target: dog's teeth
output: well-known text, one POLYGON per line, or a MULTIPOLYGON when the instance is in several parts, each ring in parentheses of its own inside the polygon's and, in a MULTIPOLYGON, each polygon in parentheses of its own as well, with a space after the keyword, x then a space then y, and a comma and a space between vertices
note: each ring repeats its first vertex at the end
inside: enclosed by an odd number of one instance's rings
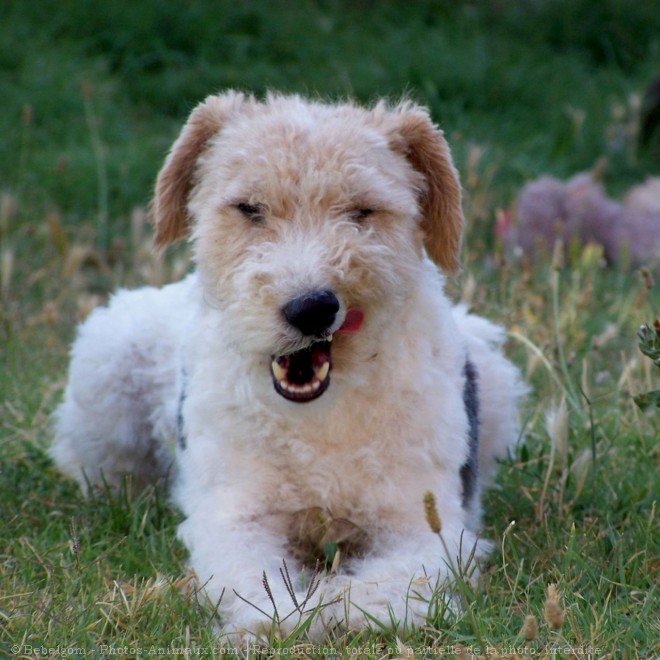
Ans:
POLYGON ((311 385, 312 392, 318 390, 321 385, 321 381, 317 380, 315 380, 311 385))
POLYGON ((322 382, 327 378, 329 372, 330 366, 329 362, 325 362, 317 369, 315 369, 315 375, 318 380, 322 382))
POLYGON ((326 341, 331 342, 333 341, 333 334, 331 334, 327 336, 326 341))
POLYGON ((273 360, 271 364, 272 371, 276 379, 281 383, 286 379, 287 374, 287 370, 282 367, 276 360, 273 360))

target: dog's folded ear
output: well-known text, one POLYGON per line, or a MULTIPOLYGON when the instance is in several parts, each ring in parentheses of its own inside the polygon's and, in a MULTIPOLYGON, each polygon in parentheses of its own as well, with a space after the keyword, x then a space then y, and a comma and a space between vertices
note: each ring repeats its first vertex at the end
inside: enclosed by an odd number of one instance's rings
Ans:
POLYGON ((186 236, 191 222, 187 207, 188 199, 193 186, 197 162, 211 138, 219 132, 229 117, 238 111, 247 100, 244 94, 231 91, 221 95, 210 96, 194 109, 173 146, 158 176, 150 214, 154 227, 154 242, 157 248, 161 248, 186 236))
POLYGON ((394 129, 390 131, 391 148, 404 154, 413 168, 425 177, 425 188, 422 192, 422 229, 424 233, 424 244, 428 255, 437 265, 449 273, 456 274, 460 268, 460 252, 464 221, 461 203, 461 188, 458 175, 453 163, 448 145, 441 130, 434 125, 425 109, 405 102, 394 111, 398 120, 394 129))

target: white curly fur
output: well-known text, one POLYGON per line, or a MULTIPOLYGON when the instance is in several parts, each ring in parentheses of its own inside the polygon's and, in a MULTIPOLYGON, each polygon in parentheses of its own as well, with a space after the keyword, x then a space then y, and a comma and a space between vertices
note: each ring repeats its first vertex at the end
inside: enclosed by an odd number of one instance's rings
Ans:
POLYGON ((316 624, 362 626, 370 615, 387 622, 392 614, 400 623, 423 620, 433 585, 451 575, 451 566, 466 558, 478 542, 479 494, 464 507, 460 471, 469 456, 469 423, 464 401, 466 359, 477 365, 480 411, 480 487, 492 477, 496 461, 517 438, 516 407, 524 389, 516 369, 502 356, 503 330, 447 301, 441 271, 456 268, 462 228, 460 189, 444 138, 421 108, 409 103, 364 109, 351 104, 330 105, 272 94, 263 102, 232 92, 208 99, 193 112, 159 176, 154 207, 157 243, 164 245, 190 232, 197 271, 182 281, 162 288, 119 292, 82 325, 73 348, 68 388, 57 414, 52 455, 62 470, 81 482, 118 484, 126 473, 140 486, 167 474, 173 457, 166 449, 178 432, 186 442, 177 452, 174 497, 186 516, 179 533, 189 551, 191 563, 211 599, 218 602, 225 630, 257 633, 270 628, 273 605, 261 582, 265 571, 280 618, 294 607, 279 572, 285 560, 299 603, 305 600, 310 575, 298 561, 292 528, 301 511, 319 509, 361 531, 362 551, 342 558, 338 571, 325 573, 307 608, 323 604, 316 624), (281 309, 299 294, 319 289, 332 291, 340 305, 333 322, 331 385, 318 399, 304 403, 288 401, 274 389, 270 369, 272 356, 292 353, 313 341, 285 320, 281 309), (422 502, 426 490, 435 494, 446 548, 427 525, 422 502), (364 312, 363 326, 352 333, 340 331, 351 307, 364 312), (236 207, 241 202, 259 208, 259 218, 248 217, 236 207))

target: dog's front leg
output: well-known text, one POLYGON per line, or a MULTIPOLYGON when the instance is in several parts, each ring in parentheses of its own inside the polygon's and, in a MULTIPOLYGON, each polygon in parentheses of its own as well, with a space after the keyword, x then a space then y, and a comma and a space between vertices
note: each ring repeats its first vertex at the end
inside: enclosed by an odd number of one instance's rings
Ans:
POLYGON ((226 633, 258 638, 269 634, 274 629, 283 634, 291 630, 308 616, 319 606, 318 579, 316 575, 302 573, 298 564, 288 551, 286 538, 264 525, 238 516, 216 514, 211 516, 192 515, 180 525, 179 535, 189 549, 191 562, 204 590, 221 617, 221 628, 226 633))
POLYGON ((411 625, 422 625, 437 608, 447 606, 454 610, 455 601, 452 586, 457 580, 470 579, 475 573, 477 556, 482 555, 487 545, 477 540, 473 534, 458 528, 444 531, 442 537, 429 532, 384 539, 373 553, 351 563, 348 574, 334 576, 328 580, 325 590, 325 597, 330 600, 343 594, 342 602, 323 612, 323 617, 352 630, 377 621, 386 626, 394 626, 402 629, 411 625))

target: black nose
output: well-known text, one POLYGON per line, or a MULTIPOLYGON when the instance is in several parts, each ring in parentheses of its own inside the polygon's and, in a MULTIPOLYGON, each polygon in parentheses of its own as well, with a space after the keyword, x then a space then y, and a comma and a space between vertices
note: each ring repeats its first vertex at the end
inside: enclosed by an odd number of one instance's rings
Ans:
POLYGON ((292 300, 284 306, 283 311, 285 317, 290 324, 298 329, 305 335, 323 335, 333 324, 340 306, 337 297, 329 290, 319 290, 310 292, 292 300))

